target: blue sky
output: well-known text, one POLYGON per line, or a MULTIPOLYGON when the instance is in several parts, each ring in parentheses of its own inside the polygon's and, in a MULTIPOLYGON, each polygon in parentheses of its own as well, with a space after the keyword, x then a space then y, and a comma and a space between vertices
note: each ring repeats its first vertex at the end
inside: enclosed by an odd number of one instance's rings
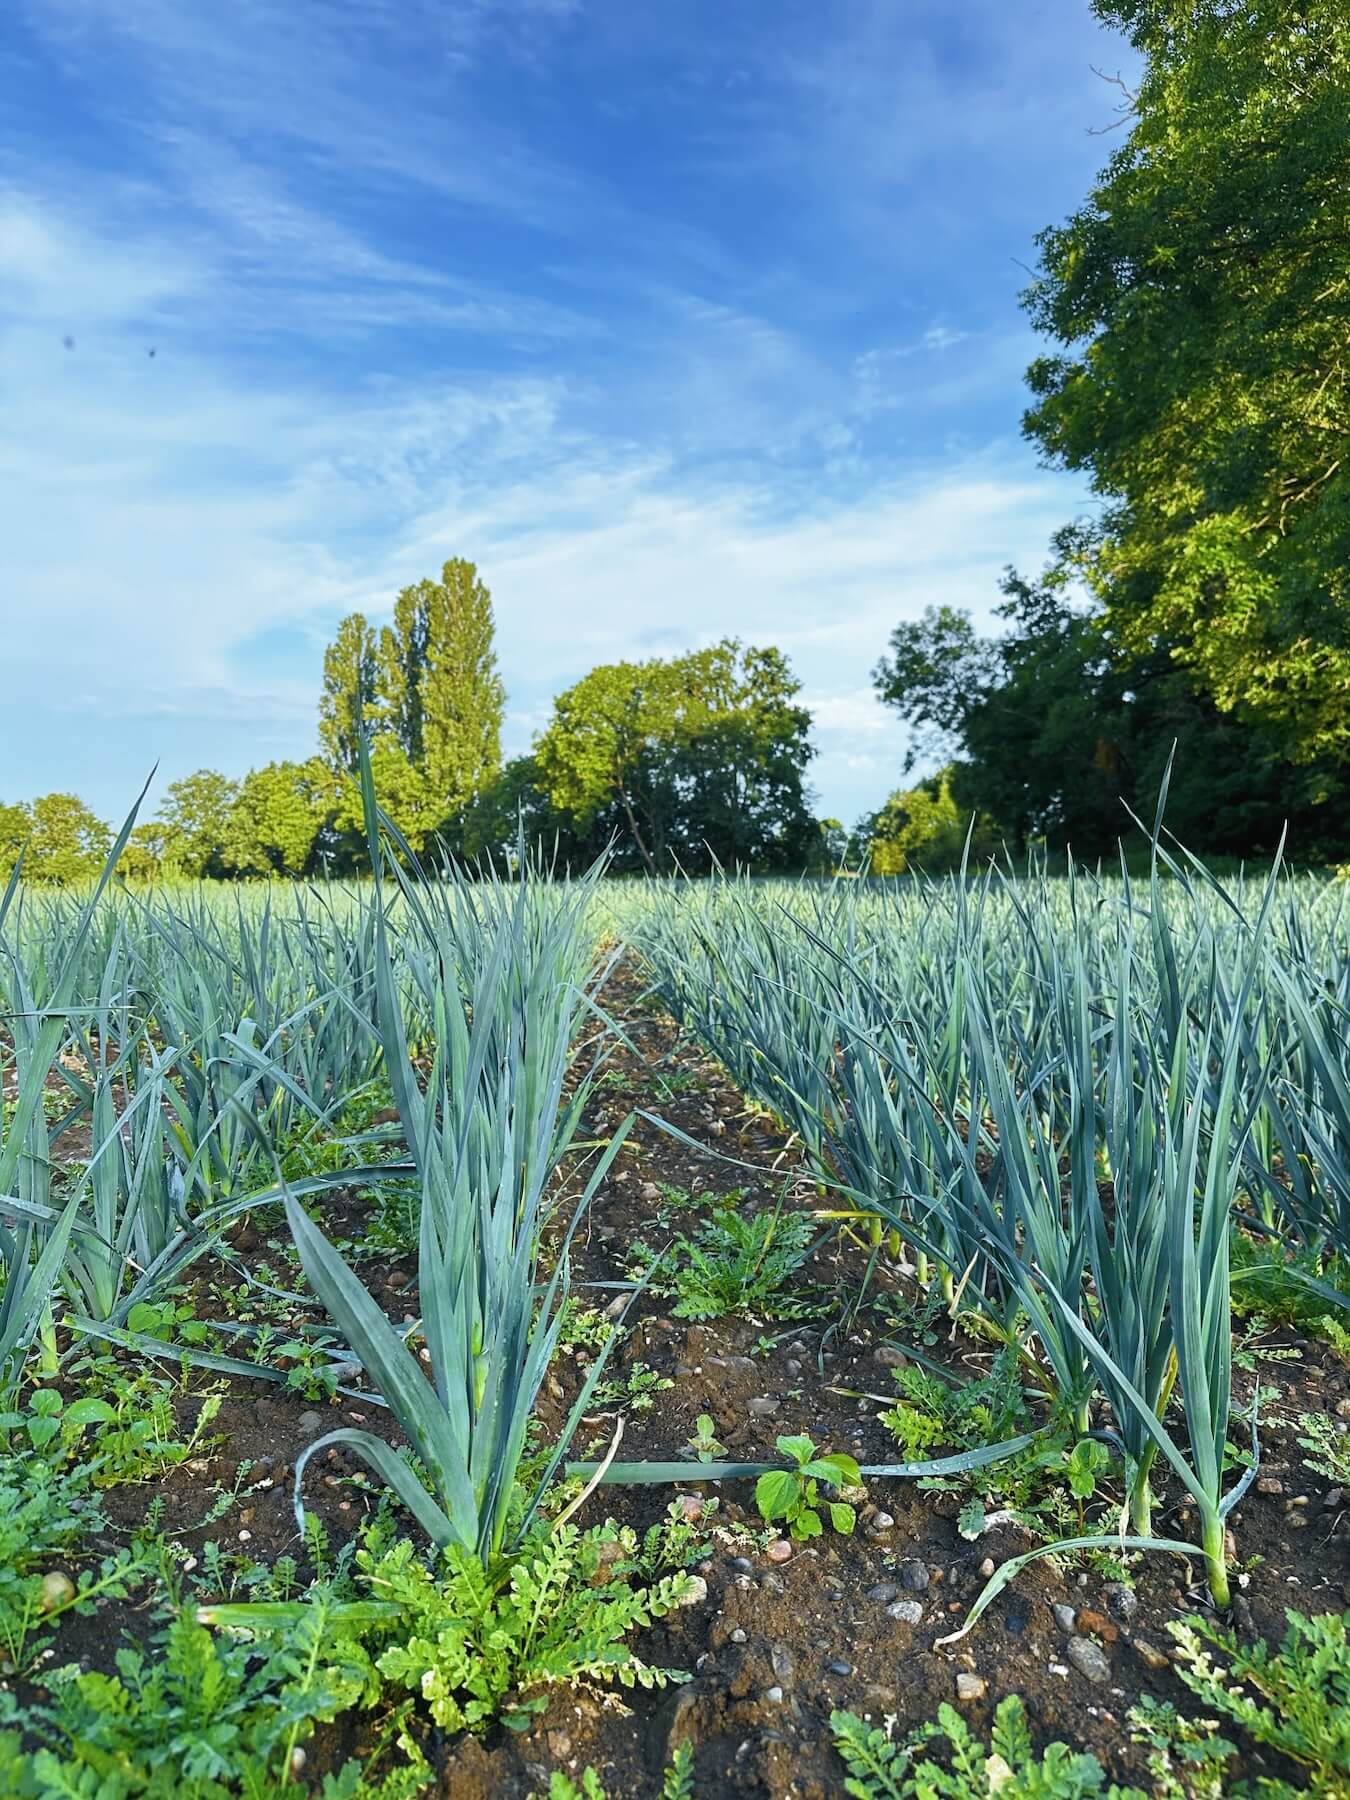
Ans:
POLYGON ((600 661, 677 651, 732 634, 787 650, 817 719, 814 778, 823 811, 850 820, 896 785, 905 731, 872 700, 868 674, 895 622, 941 600, 989 614, 1002 565, 1037 566, 1051 530, 1085 506, 1084 492, 1021 442, 1022 371, 1036 347, 1016 304, 1037 229, 1071 210, 1110 151, 1115 94, 1092 70, 1127 67, 1127 50, 1072 0, 342 0, 12 0, 0 24, 0 625, 3 629, 0 799, 71 787, 108 816, 125 806, 156 759, 163 783, 204 764, 228 771, 311 751, 323 646, 344 611, 385 617, 397 590, 457 553, 475 559, 494 593, 510 752, 526 748, 556 692, 600 661))

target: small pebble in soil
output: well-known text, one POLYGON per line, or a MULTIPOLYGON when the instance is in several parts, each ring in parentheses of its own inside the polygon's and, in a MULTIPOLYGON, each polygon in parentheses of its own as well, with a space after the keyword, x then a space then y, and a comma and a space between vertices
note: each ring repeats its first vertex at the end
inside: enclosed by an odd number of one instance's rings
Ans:
POLYGON ((908 1366, 908 1359, 904 1352, 891 1345, 881 1345, 876 1352, 876 1360, 885 1367, 902 1369, 908 1366))
POLYGON ((847 1677, 853 1674, 853 1665, 842 1659, 835 1659, 826 1664, 827 1672, 840 1677, 847 1677))
POLYGON ((781 1538, 773 1541, 767 1548, 765 1554, 770 1561, 778 1563, 784 1563, 790 1559, 793 1553, 791 1543, 781 1538))
POLYGON ((930 1584, 930 1574, 926 1565, 916 1560, 907 1560, 901 1564, 899 1571, 900 1586, 911 1592, 925 1592, 930 1584))
POLYGON ((779 1401, 775 1398, 764 1396, 758 1396, 750 1399, 747 1405, 747 1411, 753 1416, 766 1416, 779 1411, 779 1401))
POLYGON ((737 1556, 731 1560, 730 1566, 735 1571, 748 1573, 754 1568, 751 1560, 743 1556, 737 1556))
POLYGON ((923 1620, 923 1608, 918 1601, 912 1599, 898 1600, 887 1606, 886 1611, 889 1617, 907 1625, 916 1626, 923 1620))
POLYGON ((983 1677, 973 1673, 962 1671, 956 1676, 956 1695, 959 1702, 972 1703, 983 1699, 987 1692, 987 1683, 983 1677))
POLYGON ((702 1604, 708 1598, 708 1584, 702 1576, 694 1575, 688 1578, 685 1591, 678 1603, 680 1607, 687 1608, 702 1604))
POLYGON ((68 1605, 75 1596, 76 1590, 74 1584, 66 1573, 60 1570, 52 1570, 43 1575, 41 1582, 41 1592, 40 1607, 43 1612, 48 1612, 56 1608, 68 1605))
POLYGON ((894 1517, 885 1511, 877 1511, 868 1522, 868 1532, 874 1536, 881 1536, 887 1534, 894 1528, 895 1522, 894 1517))
POLYGON ((773 1675, 779 1683, 787 1684, 791 1680, 794 1666, 792 1654, 783 1644, 776 1644, 771 1647, 770 1658, 773 1675))
POLYGON ((1005 1629, 1014 1636, 1020 1636, 1025 1630, 1027 1622, 1025 1615, 1010 1612, 1005 1619, 1005 1629))
POLYGON ((988 1579, 994 1575, 996 1566, 992 1557, 986 1557, 981 1564, 979 1571, 981 1577, 988 1579))
POLYGON ((324 1421, 319 1413, 311 1410, 301 1413, 296 1421, 296 1430, 306 1436, 315 1436, 322 1430, 324 1421))
POLYGON ((1159 1671, 1168 1667, 1168 1657, 1160 1650, 1146 1640, 1135 1638, 1133 1642, 1133 1650, 1149 1670, 1159 1671))
POLYGON ((747 1640, 747 1634, 743 1628, 735 1627, 729 1632, 729 1641, 736 1644, 744 1644, 747 1640))
POLYGON ((1139 1604, 1138 1595, 1127 1584, 1119 1582, 1107 1583, 1103 1591, 1108 1608, 1118 1619, 1127 1620, 1137 1611, 1139 1604))
POLYGON ((780 1704, 783 1699, 783 1690, 781 1686, 775 1685, 768 1688, 765 1692, 764 1697, 766 1701, 772 1704, 780 1704))
POLYGON ((890 1583, 883 1583, 875 1586, 866 1591, 865 1598, 871 1601, 883 1604, 888 1604, 897 1597, 898 1590, 897 1585, 890 1583))
POLYGON ((1110 1680, 1110 1664, 1102 1648, 1089 1638, 1077 1636, 1070 1638, 1066 1653, 1069 1663, 1081 1674, 1094 1683, 1104 1683, 1110 1680))
POLYGON ((1277 1496, 1283 1493, 1283 1483, 1278 1477, 1270 1476, 1264 1476, 1257 1479, 1255 1486, 1258 1493, 1271 1496, 1277 1496))

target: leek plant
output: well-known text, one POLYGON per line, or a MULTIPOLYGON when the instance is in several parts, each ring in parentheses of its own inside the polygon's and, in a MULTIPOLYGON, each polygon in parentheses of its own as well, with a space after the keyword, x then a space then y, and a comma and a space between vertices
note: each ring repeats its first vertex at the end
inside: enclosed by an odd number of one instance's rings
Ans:
MULTIPOLYGON (((103 892, 133 827, 144 789, 125 820, 96 884, 46 962, 24 956, 20 882, 22 858, 16 863, 0 899, 0 973, 4 1002, 3 1020, 10 1038, 14 1094, 0 1121, 0 1251, 5 1277, 0 1303, 0 1393, 7 1403, 34 1337, 42 1337, 44 1362, 49 1369, 56 1360, 51 1300, 61 1281, 81 1201, 77 1192, 58 1210, 52 1206, 52 1143, 44 1112, 45 1096, 54 1074, 70 1087, 61 1057, 72 1019, 82 1010, 81 977, 85 969, 83 955, 103 892)), ((56 1129, 58 1134, 81 1110, 77 1099, 56 1129)))
POLYGON ((418 1283, 429 1374, 293 1194, 286 1197, 287 1216, 308 1280, 403 1430, 416 1459, 416 1469, 371 1432, 343 1428, 318 1439, 296 1463, 296 1512, 308 1457, 331 1444, 347 1444, 382 1476, 437 1545, 453 1545, 489 1564, 525 1529, 583 1411, 603 1361, 600 1357, 521 1519, 518 1480, 529 1418, 561 1328, 571 1235, 621 1146, 627 1126, 616 1135, 594 1168, 559 1244, 552 1273, 540 1292, 537 1279, 550 1182, 574 1130, 584 1092, 564 1106, 564 1082, 572 1059, 569 1026, 580 1004, 591 953, 586 927, 592 883, 540 900, 528 879, 481 910, 471 948, 475 966, 466 971, 446 911, 399 839, 406 867, 387 849, 365 754, 362 780, 374 880, 375 1006, 388 1074, 421 1189, 418 1283), (405 900, 403 966, 431 1010, 434 1049, 424 1083, 413 1070, 385 908, 384 877, 392 868, 405 900))

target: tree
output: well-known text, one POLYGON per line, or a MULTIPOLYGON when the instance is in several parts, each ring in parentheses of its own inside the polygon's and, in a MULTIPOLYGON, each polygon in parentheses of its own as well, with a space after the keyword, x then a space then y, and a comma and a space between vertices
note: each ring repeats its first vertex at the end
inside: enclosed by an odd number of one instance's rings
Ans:
POLYGON ((1001 636, 981 638, 966 615, 939 607, 897 627, 873 676, 879 695, 921 731, 912 755, 952 757, 951 794, 963 814, 986 813, 1014 851, 1042 840, 1090 859, 1112 855, 1119 840, 1133 831, 1130 814, 1151 820, 1165 765, 1175 746, 1168 812, 1169 827, 1196 851, 1240 856, 1272 852, 1287 821, 1295 851, 1305 862, 1331 856, 1350 840, 1346 821, 1350 779, 1330 758, 1294 764, 1268 729, 1223 713, 1163 651, 1139 658, 1122 647, 1103 611, 1073 603, 1061 556, 1038 583, 1007 572, 1001 636))
POLYGON ((337 800, 336 780, 321 759, 313 758, 304 763, 274 762, 244 776, 228 816, 222 848, 222 861, 241 874, 306 874, 319 833, 337 800))
POLYGON ((335 770, 351 773, 356 769, 359 722, 363 719, 374 741, 386 742, 386 768, 408 806, 409 824, 417 830, 427 809, 435 813, 433 828, 457 837, 466 808, 491 785, 500 770, 500 736, 504 699, 493 647, 494 625, 490 593, 471 562, 455 558, 445 562, 439 582, 425 580, 403 590, 396 599, 392 622, 376 636, 359 613, 344 619, 325 657, 319 733, 325 756, 335 770))
POLYGON ((424 581, 401 593, 396 604, 394 625, 381 635, 380 668, 387 716, 410 761, 422 771, 433 794, 443 797, 445 819, 455 819, 500 769, 500 734, 505 697, 493 650, 494 624, 490 594, 472 562, 453 558, 444 564, 440 582, 424 581))
POLYGON ((31 830, 31 809, 26 805, 0 803, 0 881, 7 880, 15 864, 27 843, 31 830))
POLYGON ((172 828, 162 820, 152 819, 133 828, 117 866, 116 874, 118 879, 125 882, 148 883, 181 875, 182 871, 174 861, 175 834, 172 828))
POLYGON ((679 660, 691 677, 704 710, 681 715, 670 764, 681 802, 671 848, 685 868, 704 866, 710 858, 727 867, 803 866, 820 858, 819 832, 807 804, 803 773, 812 754, 809 712, 796 702, 801 688, 782 652, 773 647, 742 649, 734 639, 679 660))
POLYGON ((958 803, 953 788, 953 770, 949 766, 911 789, 892 793, 884 807, 867 824, 869 868, 872 873, 886 877, 918 870, 932 874, 958 868, 967 852, 968 830, 970 866, 977 867, 998 849, 997 833, 988 818, 977 814, 974 819, 958 803))
POLYGON ((369 713, 376 694, 377 660, 374 634, 362 614, 354 613, 341 620, 333 643, 325 650, 319 718, 319 736, 323 754, 332 768, 338 771, 354 771, 357 766, 361 722, 369 713))
POLYGON ((536 744, 534 763, 549 803, 583 829, 594 822, 603 809, 616 804, 622 812, 625 829, 648 874, 655 873, 656 865, 638 814, 646 811, 648 833, 652 826, 653 798, 645 792, 645 777, 655 748, 671 739, 675 699, 665 666, 657 662, 642 665, 626 663, 599 666, 555 700, 552 720, 536 744))
MULTIPOLYGON (((444 817, 440 797, 434 793, 422 772, 412 764, 402 747, 390 737, 382 734, 371 741, 371 765, 375 791, 381 808, 405 838, 412 852, 420 854, 438 831, 444 817)), ((336 827, 347 834, 346 859, 359 864, 364 856, 365 825, 360 784, 355 773, 343 777, 339 792, 335 820, 336 827)))
POLYGON ((564 867, 585 867, 605 849, 605 836, 578 831, 572 816, 554 807, 548 797, 536 758, 531 755, 513 758, 475 798, 464 815, 460 843, 462 854, 470 860, 488 860, 504 868, 513 865, 522 837, 528 854, 535 854, 548 861, 556 857, 564 867))
POLYGON ((811 754, 808 713, 794 702, 798 685, 780 652, 724 642, 679 658, 601 665, 557 698, 551 722, 536 744, 535 761, 542 793, 582 840, 617 836, 628 848, 619 852, 619 866, 633 858, 650 874, 674 864, 705 867, 710 857, 739 866, 800 866, 812 852, 816 833, 806 803, 802 773, 811 754))
POLYGON ((195 878, 224 874, 223 848, 229 826, 230 813, 237 797, 237 786, 217 771, 202 769, 168 786, 158 817, 170 830, 164 854, 180 873, 195 878))
POLYGON ((24 879, 67 886, 94 880, 102 870, 112 844, 112 833, 76 795, 55 792, 36 799, 30 808, 31 827, 23 865, 24 879))
POLYGON ((1123 651, 1191 672, 1194 689, 1222 713, 1261 725, 1272 754, 1286 762, 1350 761, 1350 145, 1350 33, 1342 0, 1096 0, 1101 17, 1126 29, 1145 60, 1129 135, 1078 214, 1040 236, 1040 274, 1024 298, 1034 324, 1064 347, 1028 370, 1035 401, 1024 424, 1052 462, 1087 472, 1107 504, 1099 524, 1064 541, 1068 562, 1087 578, 1123 651))

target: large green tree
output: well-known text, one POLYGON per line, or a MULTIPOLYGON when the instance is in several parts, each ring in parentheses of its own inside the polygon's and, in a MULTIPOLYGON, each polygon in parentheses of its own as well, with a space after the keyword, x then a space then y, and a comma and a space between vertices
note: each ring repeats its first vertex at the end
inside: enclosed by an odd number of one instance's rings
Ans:
POLYGON ((1095 0, 1099 15, 1126 30, 1144 59, 1127 135, 1083 207, 1065 224, 1041 234, 1039 276, 1025 297, 1033 322, 1062 346, 1033 365, 1026 428, 1053 462, 1088 473, 1105 506, 1098 523, 1065 542, 1068 561, 1087 577, 1122 652, 1185 670, 1220 712, 1255 721, 1290 760, 1350 759, 1350 18, 1344 0, 1095 0))
POLYGON ((165 861, 178 873, 194 878, 221 876, 226 870, 224 851, 231 811, 237 797, 237 785, 218 771, 202 769, 169 785, 158 815, 169 831, 164 848, 165 861))
POLYGON ((7 880, 27 842, 31 831, 31 810, 25 803, 0 803, 0 881, 7 880))
POLYGON ((453 558, 443 565, 440 581, 425 580, 399 593, 392 625, 381 632, 378 661, 379 697, 386 725, 444 805, 446 819, 455 819, 498 773, 504 694, 494 651, 494 621, 490 594, 472 562, 453 558))
POLYGON ((599 849, 611 837, 619 840, 618 866, 632 862, 651 874, 679 863, 686 868, 706 866, 710 858, 738 867, 799 866, 818 852, 818 836, 806 802, 803 773, 810 757, 809 714, 795 700, 800 687, 779 650, 743 647, 731 639, 682 657, 601 665, 557 698, 552 719, 534 749, 535 780, 550 808, 569 821, 578 843, 599 849))
POLYGON ((336 778, 320 758, 312 758, 305 762, 273 762, 244 776, 226 820, 222 851, 223 861, 237 873, 302 875, 308 872, 322 826, 337 802, 336 778))
POLYGON ((30 830, 24 854, 23 872, 25 880, 72 886, 93 880, 101 872, 112 844, 112 832, 77 796, 66 793, 51 793, 34 800, 30 809, 30 830))
POLYGON ((377 681, 377 651, 375 634, 363 615, 355 613, 342 618, 333 642, 325 650, 319 716, 319 737, 323 756, 336 771, 356 771, 362 722, 369 718, 375 701, 377 681))
POLYGON ((898 626, 875 673, 877 690, 918 731, 911 760, 955 758, 950 790, 959 809, 988 815, 1014 851, 1041 840, 1089 858, 1111 855, 1118 840, 1135 830, 1131 815, 1151 820, 1167 759, 1173 762, 1168 815, 1169 826, 1196 851, 1246 855, 1273 851, 1287 821, 1295 854, 1304 861, 1334 856, 1350 843, 1350 775, 1330 757, 1294 763, 1271 731, 1223 712, 1163 650, 1139 658, 1123 649, 1102 613, 1074 601, 1061 558, 1038 583, 1007 574, 998 635, 981 636, 966 613, 940 606, 898 626))

